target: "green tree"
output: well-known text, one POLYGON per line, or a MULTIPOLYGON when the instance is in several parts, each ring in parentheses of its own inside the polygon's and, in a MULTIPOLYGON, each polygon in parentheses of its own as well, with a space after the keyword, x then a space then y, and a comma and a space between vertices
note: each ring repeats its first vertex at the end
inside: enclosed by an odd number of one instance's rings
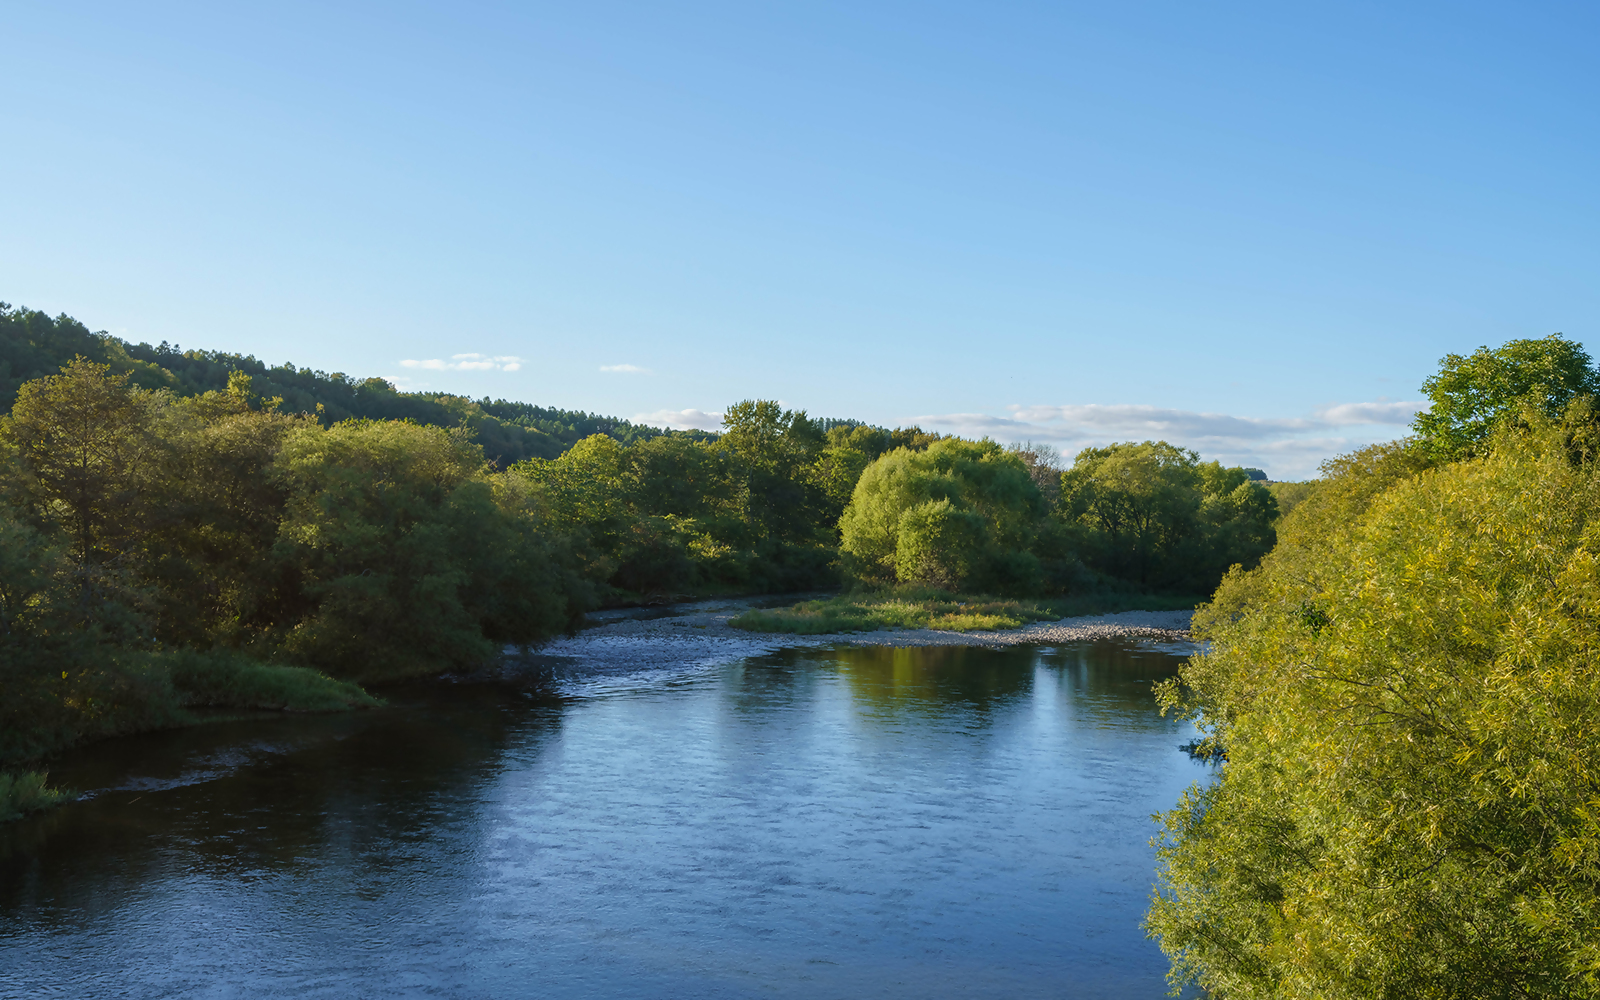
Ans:
POLYGON ((1405 445, 1376 446, 1327 465, 1322 485, 1283 520, 1280 544, 1254 572, 1234 571, 1195 621, 1210 650, 1193 659, 1163 698, 1194 713, 1228 755, 1218 781, 1191 792, 1165 820, 1159 887, 1148 924, 1174 962, 1173 978, 1230 998, 1600 997, 1600 730, 1600 639, 1600 467, 1572 443, 1595 433, 1590 401, 1576 400, 1562 423, 1533 412, 1522 426, 1500 426, 1479 458, 1435 467, 1405 445))
POLYGON ((1578 344, 1567 340, 1559 333, 1540 339, 1514 339, 1494 350, 1482 346, 1470 356, 1451 354, 1442 359, 1440 371, 1422 383, 1432 405, 1416 416, 1412 427, 1422 445, 1435 456, 1446 461, 1470 454, 1488 437, 1496 422, 1530 407, 1557 418, 1574 397, 1600 393, 1600 373, 1595 372, 1589 354, 1578 344))
POLYGON ((863 472, 841 521, 842 547, 859 577, 876 582, 924 582, 952 588, 969 585, 1014 591, 1027 589, 1037 583, 1038 563, 1029 551, 1045 504, 1023 461, 994 443, 943 439, 918 452, 903 448, 885 454, 863 472))
POLYGON ((402 676, 477 666, 489 660, 502 642, 528 643, 570 626, 583 605, 576 569, 540 532, 538 499, 518 475, 508 482, 490 474, 480 450, 465 434, 404 422, 345 421, 325 430, 314 424, 291 429, 276 460, 290 492, 276 555, 298 572, 309 607, 283 641, 287 653, 333 674, 359 680, 402 676))
POLYGON ((81 566, 90 567, 119 554, 140 530, 146 515, 151 486, 160 466, 159 443, 153 432, 158 402, 152 394, 130 386, 126 375, 109 375, 109 366, 79 357, 56 374, 23 384, 3 429, 26 473, 26 485, 42 515, 62 527, 71 540, 73 555, 81 566))
POLYGON ((1087 563, 1113 576, 1148 586, 1161 582, 1166 562, 1184 540, 1194 533, 1201 500, 1197 453, 1162 442, 1147 442, 1085 448, 1061 479, 1061 517, 1086 527, 1084 553, 1087 563))
POLYGON ((1079 453, 1072 468, 1061 474, 1057 516, 1076 529, 1084 561, 1102 573, 1146 587, 1187 592, 1210 592, 1230 565, 1252 565, 1272 547, 1276 502, 1269 491, 1242 469, 1200 462, 1197 453, 1160 441, 1092 447, 1079 453))

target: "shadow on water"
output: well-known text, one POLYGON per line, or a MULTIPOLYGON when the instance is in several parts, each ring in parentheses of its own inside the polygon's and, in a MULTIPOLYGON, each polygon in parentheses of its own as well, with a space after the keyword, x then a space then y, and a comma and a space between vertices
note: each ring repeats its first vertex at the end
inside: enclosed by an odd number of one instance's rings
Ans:
POLYGON ((1138 929, 1150 883, 1149 815, 1207 773, 1177 749, 1189 731, 1156 713, 1150 683, 1176 669, 1180 651, 1135 642, 1046 647, 802 648, 690 672, 658 671, 606 689, 486 680, 415 685, 386 690, 390 708, 348 715, 240 719, 100 744, 55 763, 52 780, 90 792, 84 800, 0 830, 0 996, 389 996, 540 997, 1161 996, 1164 961, 1138 929))

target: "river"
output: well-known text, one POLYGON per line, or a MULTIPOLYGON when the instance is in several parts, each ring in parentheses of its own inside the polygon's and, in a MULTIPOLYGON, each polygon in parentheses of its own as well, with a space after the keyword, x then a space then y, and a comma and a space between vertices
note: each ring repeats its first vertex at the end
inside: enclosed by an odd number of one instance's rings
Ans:
POLYGON ((1165 960, 1139 928, 1152 881, 1151 816, 1209 773, 1179 749, 1191 730, 1159 715, 1149 688, 1181 663, 1184 647, 1125 641, 995 650, 978 647, 793 649, 718 665, 599 678, 522 675, 388 688, 389 707, 355 714, 238 720, 96 744, 55 764, 52 781, 89 792, 82 801, 0 829, 0 996, 244 998, 1161 997, 1165 960))

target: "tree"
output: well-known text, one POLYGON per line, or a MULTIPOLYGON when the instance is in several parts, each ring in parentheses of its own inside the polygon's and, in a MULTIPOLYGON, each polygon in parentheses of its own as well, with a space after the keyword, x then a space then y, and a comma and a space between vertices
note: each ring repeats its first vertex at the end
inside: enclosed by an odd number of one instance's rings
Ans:
POLYGON ((73 554, 81 567, 91 567, 118 553, 140 529, 151 484, 157 470, 159 444, 152 432, 156 414, 156 399, 149 393, 129 386, 127 375, 109 375, 109 365, 94 363, 80 356, 57 374, 23 384, 4 429, 29 477, 27 484, 44 516, 59 524, 71 538, 73 554))
POLYGON ((1159 441, 1084 448, 1061 479, 1061 516, 1087 527, 1085 561, 1109 574, 1147 586, 1157 582, 1165 560, 1194 530, 1200 504, 1198 454, 1159 441))
POLYGON ((1431 408, 1417 415, 1412 426, 1422 445, 1439 459, 1450 460, 1469 455, 1486 440, 1496 422, 1529 406, 1549 417, 1558 417, 1575 396, 1600 394, 1600 373, 1595 372, 1588 352, 1558 333, 1541 339, 1514 339, 1494 350, 1484 346, 1469 356, 1451 354, 1442 359, 1440 370, 1423 383, 1423 390, 1431 401, 1431 408))
POLYGON ((1173 960, 1173 984, 1192 982, 1227 998, 1600 997, 1600 790, 1600 558, 1600 467, 1572 443, 1595 433, 1590 401, 1577 399, 1562 422, 1539 415, 1495 430, 1478 458, 1434 467, 1405 445, 1377 446, 1327 465, 1323 484, 1285 519, 1279 545, 1255 572, 1233 571, 1195 623, 1210 644, 1161 695, 1167 704, 1192 711, 1227 757, 1218 781, 1190 793, 1164 820, 1159 889, 1147 925, 1173 960))
POLYGON ((275 556, 298 572, 309 607, 283 642, 287 653, 332 673, 354 679, 380 679, 477 666, 487 661, 502 642, 529 643, 572 625, 584 606, 582 582, 570 557, 540 529, 538 499, 521 477, 490 474, 479 447, 462 433, 405 422, 345 421, 325 430, 314 423, 294 428, 285 439, 276 464, 290 490, 275 556))
POLYGON ((785 410, 775 401, 748 400, 729 406, 723 417, 724 433, 714 446, 736 460, 741 487, 744 518, 764 537, 783 542, 806 544, 819 541, 820 513, 826 508, 825 492, 811 468, 822 452, 825 438, 817 425, 802 411, 785 410))
POLYGON ((1209 592, 1233 563, 1252 565, 1273 545, 1272 523, 1278 510, 1270 492, 1241 469, 1200 462, 1197 453, 1160 441, 1092 447, 1079 453, 1072 468, 1060 476, 1061 498, 1056 515, 1078 530, 1084 561, 1101 572, 1142 586, 1187 592, 1209 592))
POLYGON ((860 577, 877 582, 922 582, 953 589, 968 585, 1013 590, 1026 589, 1035 583, 1039 566, 1029 549, 1039 519, 1044 515, 1044 502, 1023 461, 991 441, 976 442, 945 438, 918 452, 903 448, 885 454, 863 472, 841 521, 842 547, 860 577))

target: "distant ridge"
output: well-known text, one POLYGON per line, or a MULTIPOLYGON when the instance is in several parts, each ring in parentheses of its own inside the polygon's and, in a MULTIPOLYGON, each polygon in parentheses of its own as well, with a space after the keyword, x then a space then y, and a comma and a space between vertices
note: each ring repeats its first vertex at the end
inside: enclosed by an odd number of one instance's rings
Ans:
POLYGON ((526 458, 556 458, 579 440, 594 434, 606 434, 625 444, 664 435, 680 435, 702 440, 717 437, 713 432, 665 430, 605 416, 485 397, 478 400, 442 392, 400 392, 382 378, 360 378, 285 364, 271 367, 252 356, 209 350, 181 350, 175 345, 133 344, 104 332, 93 332, 66 314, 53 318, 42 312, 0 302, 0 412, 8 412, 22 383, 53 374, 79 354, 129 375, 134 383, 148 389, 165 388, 184 396, 226 389, 228 372, 239 369, 252 377, 252 390, 265 398, 281 397, 283 411, 314 413, 329 423, 349 418, 408 419, 424 424, 449 427, 467 424, 488 457, 503 467, 526 458))

